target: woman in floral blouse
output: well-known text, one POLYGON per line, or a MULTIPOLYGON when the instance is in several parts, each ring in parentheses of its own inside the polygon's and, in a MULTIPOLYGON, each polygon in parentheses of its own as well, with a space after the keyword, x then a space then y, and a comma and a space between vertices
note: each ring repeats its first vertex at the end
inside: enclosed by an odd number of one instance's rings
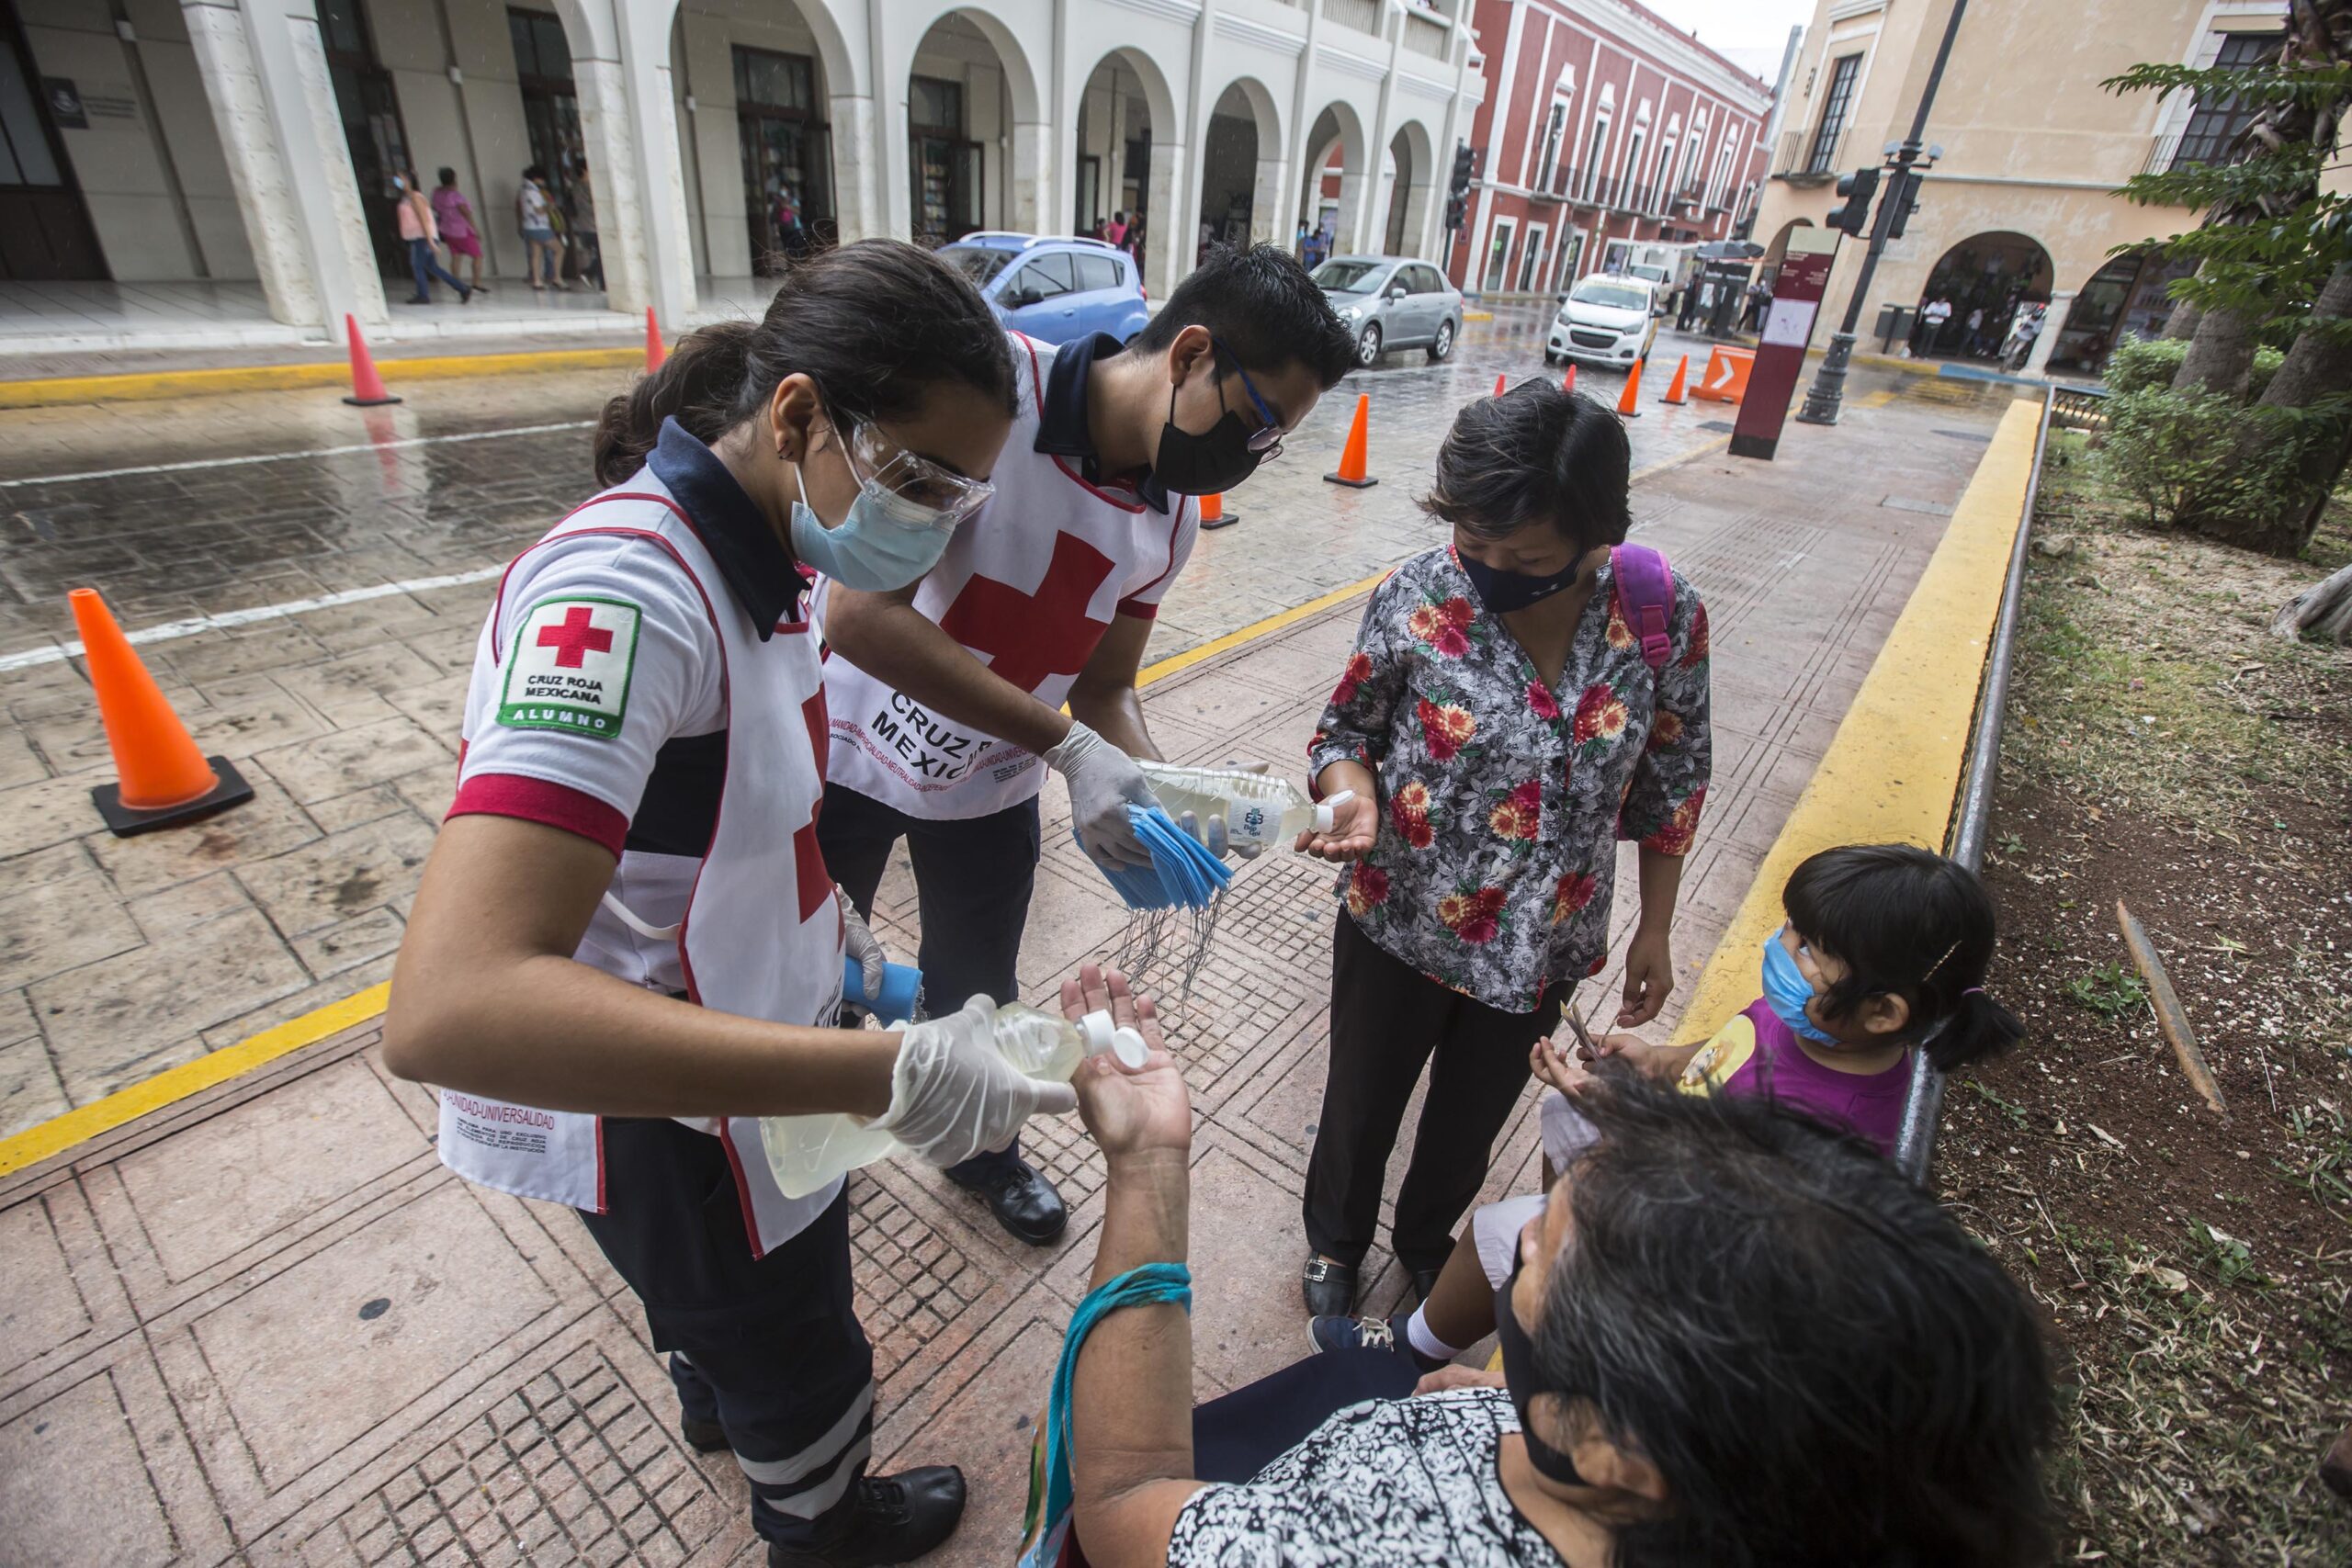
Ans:
POLYGON ((1396 1209, 1392 1243, 1423 1295, 1450 1252, 1453 1229, 1484 1181, 1492 1144, 1526 1083, 1530 1046, 1554 1029, 1573 986, 1604 969, 1618 839, 1639 843, 1641 911, 1625 953, 1621 1029, 1655 1018, 1674 983, 1668 931, 1711 769, 1707 617, 1696 592, 1675 575, 1661 667, 1648 662, 1611 554, 1628 531, 1629 447, 1622 424, 1597 403, 1538 380, 1465 407, 1441 449, 1427 512, 1453 527, 1453 543, 1407 560, 1373 593, 1351 656, 1309 751, 1319 795, 1355 792, 1330 832, 1302 840, 1302 849, 1349 864, 1339 884, 1347 912, 1336 928, 1329 1071, 1303 1208, 1311 1248, 1302 1281, 1310 1314, 1347 1314, 1377 1222, 1384 1172, 1414 1086, 1434 1053, 1427 1098, 1396 1209))

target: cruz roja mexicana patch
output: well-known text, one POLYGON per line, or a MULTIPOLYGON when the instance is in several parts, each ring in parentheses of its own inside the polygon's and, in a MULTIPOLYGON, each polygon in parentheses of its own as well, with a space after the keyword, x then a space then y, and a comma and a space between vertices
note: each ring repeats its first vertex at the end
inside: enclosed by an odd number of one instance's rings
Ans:
POLYGON ((496 722, 511 728, 561 730, 608 739, 617 736, 623 722, 641 616, 639 606, 623 600, 571 596, 542 601, 528 612, 509 650, 496 722))

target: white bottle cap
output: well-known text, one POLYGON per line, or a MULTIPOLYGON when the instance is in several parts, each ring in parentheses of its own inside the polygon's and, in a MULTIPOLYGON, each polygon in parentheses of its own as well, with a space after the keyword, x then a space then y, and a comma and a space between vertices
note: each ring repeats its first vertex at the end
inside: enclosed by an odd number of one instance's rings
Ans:
POLYGON ((1084 1054, 1091 1056, 1108 1051, 1115 1055, 1120 1063, 1130 1070, 1140 1070, 1148 1061, 1148 1048, 1139 1032, 1132 1028, 1115 1026, 1109 1011, 1098 1010, 1085 1015, 1077 1023, 1082 1036, 1084 1054))
POLYGON ((1328 833, 1335 827, 1337 807, 1353 801, 1356 792, 1350 789, 1339 791, 1314 807, 1312 825, 1314 832, 1328 833))

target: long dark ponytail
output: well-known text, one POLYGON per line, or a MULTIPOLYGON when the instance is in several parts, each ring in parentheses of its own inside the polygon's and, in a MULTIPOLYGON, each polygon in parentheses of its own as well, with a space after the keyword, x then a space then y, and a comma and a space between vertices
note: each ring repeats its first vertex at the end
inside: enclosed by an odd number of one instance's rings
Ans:
POLYGON ((663 366, 608 401, 594 437, 594 469, 600 484, 616 485, 636 473, 652 450, 664 420, 674 416, 687 432, 708 443, 758 412, 786 376, 803 372, 819 383, 831 418, 853 423, 886 422, 911 415, 929 384, 958 380, 1013 410, 1013 367, 1005 333, 966 276, 931 253, 899 241, 867 240, 820 253, 792 264, 761 321, 721 322, 689 333, 674 345, 663 366))

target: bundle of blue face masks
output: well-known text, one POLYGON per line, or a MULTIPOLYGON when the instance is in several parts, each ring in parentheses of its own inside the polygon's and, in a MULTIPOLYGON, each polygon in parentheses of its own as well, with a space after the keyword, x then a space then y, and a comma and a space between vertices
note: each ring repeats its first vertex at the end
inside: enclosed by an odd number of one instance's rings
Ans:
POLYGON ((1149 865, 1103 865, 1100 866, 1130 910, 1205 909, 1231 881, 1233 873, 1201 843, 1180 829, 1162 808, 1130 806, 1125 809, 1137 837, 1152 856, 1149 865))

